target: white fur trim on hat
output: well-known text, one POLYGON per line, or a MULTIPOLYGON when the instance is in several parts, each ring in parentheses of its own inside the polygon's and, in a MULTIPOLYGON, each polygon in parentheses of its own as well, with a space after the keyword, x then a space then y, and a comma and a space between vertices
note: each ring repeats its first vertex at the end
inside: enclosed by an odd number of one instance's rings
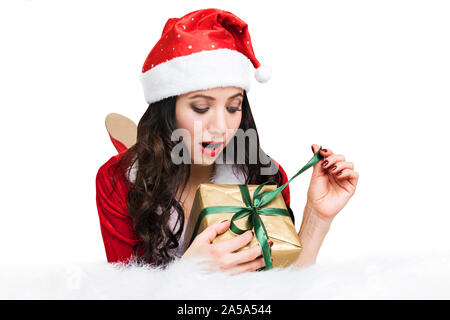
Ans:
POLYGON ((203 51, 184 56, 174 58, 158 65, 141 74, 140 78, 143 86, 145 99, 149 104, 171 96, 175 96, 193 91, 213 88, 217 87, 236 86, 248 91, 250 90, 250 67, 252 67, 251 61, 243 54, 238 51, 229 49, 216 49, 203 51))

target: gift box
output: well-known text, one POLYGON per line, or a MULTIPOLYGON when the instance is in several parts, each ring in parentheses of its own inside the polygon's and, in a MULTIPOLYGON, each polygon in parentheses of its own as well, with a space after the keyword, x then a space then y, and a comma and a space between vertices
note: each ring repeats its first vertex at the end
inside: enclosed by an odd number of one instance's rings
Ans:
POLYGON ((254 231, 254 238, 244 247, 237 251, 245 250, 259 243, 261 247, 266 265, 265 271, 275 267, 288 267, 296 261, 302 249, 298 235, 283 198, 281 191, 297 176, 323 158, 320 154, 321 146, 319 150, 309 162, 287 182, 281 186, 264 183, 260 185, 206 184, 200 184, 197 189, 192 208, 187 224, 185 234, 185 241, 189 246, 196 236, 212 224, 231 219, 231 224, 229 229, 215 238, 214 243, 230 239, 249 230, 254 231), (273 242, 272 248, 268 244, 269 240, 273 242))
MULTIPOLYGON (((196 235, 200 233, 210 225, 225 220, 231 220, 233 216, 237 212, 229 212, 225 207, 223 212, 208 214, 202 214, 202 211, 206 208, 225 206, 245 207, 240 190, 239 185, 223 184, 200 184, 197 190, 186 230, 186 240, 190 243, 193 238, 191 235, 196 235)), ((263 208, 278 208, 287 215, 269 215, 259 214, 262 223, 267 232, 267 240, 273 241, 270 257, 273 259, 272 267, 278 267, 287 266, 294 262, 298 257, 302 248, 294 225, 288 211, 283 196, 279 194, 263 208)), ((251 226, 252 217, 251 214, 257 214, 250 211, 249 215, 233 221, 234 225, 241 230, 245 230, 254 229, 255 225, 251 226)), ((230 239, 238 235, 230 228, 224 233, 217 236, 213 242, 214 243, 230 239)), ((239 251, 252 247, 258 243, 258 239, 255 231, 255 236, 246 246, 238 250, 239 251)), ((277 185, 264 185, 261 191, 268 191, 276 189, 277 185)), ((251 195, 259 185, 247 185, 251 195)))

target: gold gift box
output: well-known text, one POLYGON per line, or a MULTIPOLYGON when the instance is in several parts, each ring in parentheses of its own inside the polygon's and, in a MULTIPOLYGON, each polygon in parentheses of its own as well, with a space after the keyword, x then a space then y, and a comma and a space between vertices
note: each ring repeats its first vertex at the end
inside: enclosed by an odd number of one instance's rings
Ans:
MULTIPOLYGON (((261 219, 273 244, 271 251, 271 256, 273 260, 273 267, 286 267, 294 263, 297 259, 302 249, 297 232, 290 216, 275 216, 260 214, 261 219)), ((204 208, 216 206, 245 206, 242 197, 241 192, 238 185, 228 184, 200 184, 197 190, 190 215, 187 224, 185 234, 185 243, 190 244, 193 233, 200 213, 204 208)), ((231 219, 234 213, 230 212, 207 214, 200 223, 197 234, 199 234, 210 225, 224 220, 231 219)), ((282 194, 280 192, 273 200, 264 206, 264 208, 278 208, 287 210, 282 194)), ((218 235, 213 242, 214 243, 229 239, 238 236, 229 229, 225 233, 218 235)), ((233 222, 239 229, 248 229, 248 216, 247 216, 233 222)), ((277 186, 268 184, 263 186, 260 193, 275 190, 277 186)), ((244 250, 258 244, 256 236, 246 246, 236 251, 244 250)), ((258 185, 248 185, 250 196, 253 202, 253 194, 258 185)))

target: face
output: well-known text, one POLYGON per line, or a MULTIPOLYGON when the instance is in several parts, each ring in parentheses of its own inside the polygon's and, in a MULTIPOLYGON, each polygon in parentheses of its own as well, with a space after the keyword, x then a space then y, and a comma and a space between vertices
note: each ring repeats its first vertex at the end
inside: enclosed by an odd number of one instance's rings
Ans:
POLYGON ((185 129, 189 134, 188 139, 183 140, 190 151, 191 163, 195 164, 208 165, 213 163, 221 151, 226 146, 238 129, 240 125, 242 117, 242 105, 244 89, 237 87, 219 87, 217 88, 194 91, 178 96, 176 103, 176 123, 177 129, 185 129))

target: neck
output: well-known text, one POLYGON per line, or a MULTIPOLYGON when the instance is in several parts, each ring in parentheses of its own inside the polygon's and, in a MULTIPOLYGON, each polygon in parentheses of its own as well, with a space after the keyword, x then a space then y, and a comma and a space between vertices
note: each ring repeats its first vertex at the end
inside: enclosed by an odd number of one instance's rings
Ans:
MULTIPOLYGON (((214 164, 206 166, 191 164, 190 167, 190 175, 189 179, 187 183, 187 188, 182 196, 182 201, 184 201, 189 195, 193 195, 197 188, 200 183, 210 183, 210 178, 215 166, 214 164)), ((181 190, 178 190, 177 196, 181 195, 180 194, 181 190)))
POLYGON ((206 165, 191 164, 190 167, 190 173, 189 184, 209 183, 214 167, 214 162, 213 164, 205 166, 206 165))

